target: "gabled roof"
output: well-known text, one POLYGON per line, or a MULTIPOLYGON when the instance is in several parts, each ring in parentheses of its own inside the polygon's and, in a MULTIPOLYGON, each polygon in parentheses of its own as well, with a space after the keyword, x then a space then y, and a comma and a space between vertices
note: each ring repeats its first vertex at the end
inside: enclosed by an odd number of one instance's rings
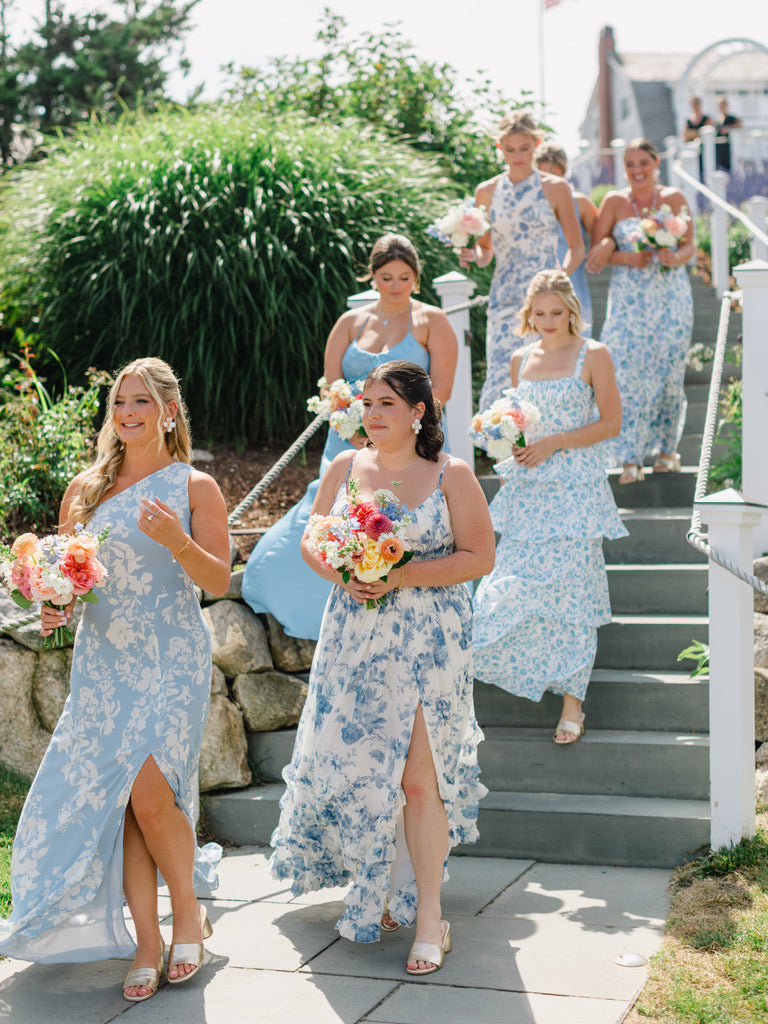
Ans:
MULTIPOLYGON (((617 53, 616 56, 621 63, 626 74, 634 82, 661 82, 672 85, 680 81, 693 56, 680 54, 637 53, 631 54, 617 53)), ((716 87, 718 83, 745 82, 768 82, 768 54, 752 52, 734 54, 717 65, 708 76, 708 84, 716 87)))

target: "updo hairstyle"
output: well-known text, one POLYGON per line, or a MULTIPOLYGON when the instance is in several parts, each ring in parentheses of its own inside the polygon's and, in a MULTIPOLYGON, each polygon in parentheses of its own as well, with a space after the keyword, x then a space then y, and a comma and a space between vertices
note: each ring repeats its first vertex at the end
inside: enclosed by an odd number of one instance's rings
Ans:
POLYGON ((416 280, 414 291, 418 291, 420 283, 421 266, 417 252, 412 242, 404 235, 390 233, 382 236, 375 242, 371 251, 366 273, 357 280, 363 281, 370 280, 377 271, 387 264, 398 260, 407 264, 413 270, 416 280))
POLYGON ((625 155, 629 150, 637 149, 645 151, 655 161, 659 161, 659 155, 657 149, 651 141, 643 137, 635 137, 626 144, 624 151, 625 155))
POLYGON ((504 116, 498 124, 494 138, 499 144, 505 136, 512 134, 528 135, 538 142, 544 138, 545 133, 536 123, 528 113, 514 112, 504 116))
POLYGON ((560 298, 569 311, 569 333, 574 336, 579 336, 585 327, 581 315, 581 306, 569 276, 561 269, 549 269, 538 272, 529 284, 524 302, 518 314, 519 324, 513 332, 522 337, 537 333, 532 321, 532 312, 536 297, 542 294, 553 294, 560 298))
POLYGON ((563 175, 567 172, 568 166, 568 159, 564 149, 552 141, 546 141, 537 148, 534 159, 536 165, 546 162, 557 165, 562 171, 563 175))
POLYGON ((422 429, 416 436, 416 451, 419 456, 431 461, 437 461, 444 442, 444 435, 440 426, 441 418, 441 407, 439 401, 433 397, 431 379, 424 369, 417 364, 401 360, 394 360, 375 367, 369 374, 364 383, 364 392, 370 384, 379 381, 387 385, 412 408, 423 402, 425 409, 421 422, 422 429))

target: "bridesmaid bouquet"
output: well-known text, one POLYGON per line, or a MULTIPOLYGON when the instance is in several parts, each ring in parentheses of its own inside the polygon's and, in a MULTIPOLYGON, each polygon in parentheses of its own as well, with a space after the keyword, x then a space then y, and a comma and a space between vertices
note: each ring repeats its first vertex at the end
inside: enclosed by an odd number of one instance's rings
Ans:
POLYGON ((518 397, 515 388, 505 389, 502 398, 495 401, 490 408, 477 414, 473 418, 469 432, 476 446, 484 448, 491 459, 496 462, 500 462, 512 456, 514 447, 526 447, 524 432, 539 421, 540 415, 538 408, 533 404, 518 397))
POLYGON ((474 244, 476 240, 487 232, 490 226, 485 214, 485 207, 477 207, 471 198, 450 208, 445 215, 427 227, 426 233, 444 243, 453 247, 454 253, 458 255, 462 249, 474 244))
MULTIPOLYGON (((664 203, 658 211, 652 210, 640 219, 640 229, 634 240, 636 251, 656 250, 663 248, 676 249, 680 239, 685 235, 691 218, 687 207, 682 207, 680 214, 673 214, 671 207, 664 203)), ((673 268, 662 265, 662 271, 667 271, 673 268)))
POLYGON ((308 398, 307 403, 308 410, 328 420, 331 427, 346 441, 357 435, 366 436, 362 424, 362 381, 355 381, 351 386, 342 377, 329 384, 324 376, 317 381, 321 394, 308 398))
MULTIPOLYGON (((390 571, 406 564, 414 555, 414 551, 406 550, 400 536, 412 520, 392 491, 382 488, 375 492, 371 502, 361 502, 359 496, 359 483, 351 478, 348 486, 351 502, 341 516, 311 515, 305 531, 310 549, 319 557, 322 564, 339 572, 346 584, 353 574, 362 582, 386 581, 390 571)), ((387 594, 375 599, 367 599, 366 608, 373 609, 386 603, 387 594)))
MULTIPOLYGON (((0 576, 10 591, 12 599, 20 607, 26 609, 38 601, 53 607, 67 605, 74 597, 88 603, 98 603, 98 598, 93 592, 94 587, 103 583, 107 576, 107 568, 95 557, 98 548, 109 533, 109 526, 98 535, 86 532, 81 524, 77 524, 74 534, 38 537, 30 532, 19 536, 10 549, 0 544, 0 576)), ((44 647, 59 647, 73 640, 68 626, 56 628, 51 636, 46 638, 44 647)))

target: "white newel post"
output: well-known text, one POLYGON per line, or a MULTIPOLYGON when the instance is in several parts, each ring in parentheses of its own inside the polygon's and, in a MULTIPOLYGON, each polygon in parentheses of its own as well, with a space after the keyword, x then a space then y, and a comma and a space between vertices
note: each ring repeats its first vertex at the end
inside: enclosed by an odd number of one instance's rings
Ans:
MULTIPOLYGON (((711 255, 713 284, 718 297, 722 297, 723 293, 728 290, 730 273, 728 243, 728 216, 725 211, 717 205, 713 204, 711 215, 711 255)), ((725 201, 727 185, 730 178, 727 172, 719 171, 714 171, 707 177, 707 182, 711 190, 721 199, 725 201)))
MULTIPOLYGON (((686 146, 679 151, 678 158, 684 170, 692 177, 698 180, 699 176, 698 153, 698 147, 686 146)), ((678 186, 684 194, 691 216, 695 218, 698 212, 698 193, 687 181, 672 182, 678 186)), ((693 255, 692 262, 697 258, 693 255)))
POLYGON ((621 138, 615 138, 611 140, 610 145, 613 157, 614 172, 614 183, 617 189, 623 187, 626 177, 624 167, 624 158, 625 140, 621 138))
MULTIPOLYGON (((735 268, 734 274, 743 294, 743 346, 742 383, 743 393, 742 456, 742 491, 746 499, 752 503, 768 506, 768 345, 765 340, 768 321, 768 261, 755 260, 735 268)), ((768 515, 754 531, 753 555, 761 555, 768 551, 768 515)))
MULTIPOLYGON (((445 408, 446 424, 451 453, 465 460, 474 470, 474 447, 468 434, 468 429, 473 415, 471 350, 469 336, 469 310, 465 309, 456 313, 447 314, 458 340, 458 360, 451 397, 445 408)), ((476 287, 475 281, 458 272, 451 272, 432 281, 444 310, 465 303, 470 299, 476 287)))
POLYGON ((699 130, 700 143, 703 153, 703 162, 704 182, 710 187, 711 175, 716 171, 715 145, 716 130, 713 125, 704 125, 699 130))
MULTIPOLYGON (((709 702, 710 710, 710 792, 711 818, 710 843, 713 850, 755 835, 753 591, 751 586, 710 560, 708 578, 710 626, 709 631, 710 659, 709 702)), ((694 504, 708 528, 708 540, 712 548, 746 571, 752 569, 752 529, 760 520, 764 509, 751 505, 733 488, 702 498, 694 504)))
MULTIPOLYGON (((756 195, 746 200, 744 204, 748 218, 758 229, 764 233, 768 232, 768 198, 756 195)), ((752 261, 761 260, 768 261, 768 245, 756 238, 751 236, 750 243, 750 253, 752 261)))

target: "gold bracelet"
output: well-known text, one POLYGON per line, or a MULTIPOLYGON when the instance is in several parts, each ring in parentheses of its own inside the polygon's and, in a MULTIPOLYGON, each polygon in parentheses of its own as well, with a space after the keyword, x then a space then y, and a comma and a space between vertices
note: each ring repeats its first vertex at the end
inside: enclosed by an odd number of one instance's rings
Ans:
POLYGON ((565 433, 561 431, 562 445, 562 450, 566 450, 567 446, 566 444, 565 433))
POLYGON ((190 544, 191 538, 187 535, 185 542, 178 551, 179 552, 173 553, 172 551, 172 556, 174 560, 178 560, 178 559, 181 554, 186 548, 190 544))
POLYGON ((401 573, 400 581, 395 588, 395 594, 402 587, 404 579, 404 571, 405 567, 401 565, 400 569, 401 573))

